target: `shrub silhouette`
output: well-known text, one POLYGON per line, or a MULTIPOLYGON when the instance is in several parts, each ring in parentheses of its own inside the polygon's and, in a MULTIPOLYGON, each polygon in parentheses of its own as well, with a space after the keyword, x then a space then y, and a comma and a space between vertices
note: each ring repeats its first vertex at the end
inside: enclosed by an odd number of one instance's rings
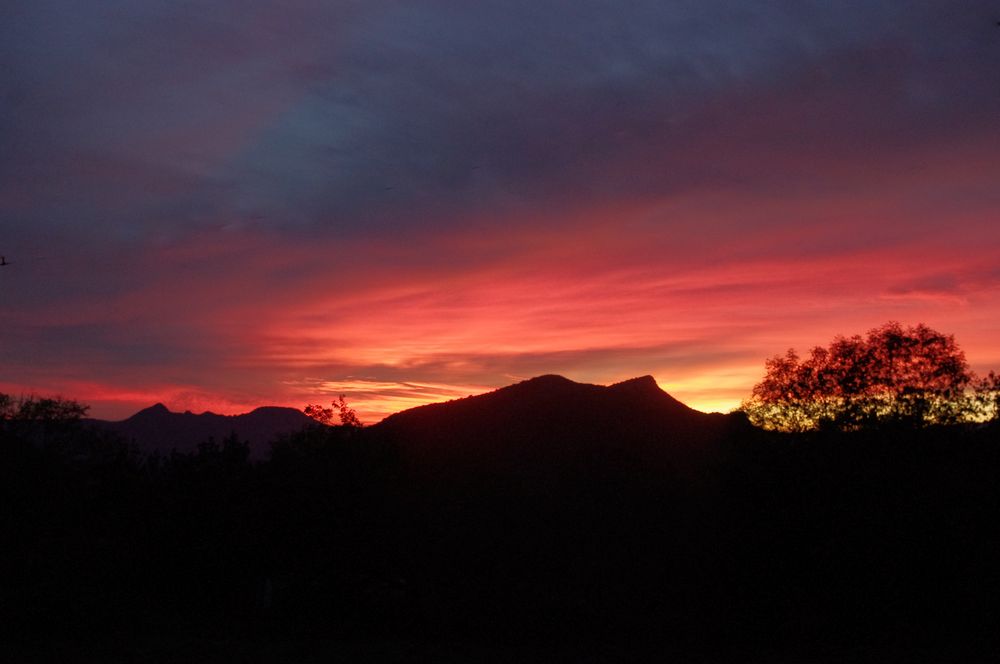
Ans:
POLYGON ((332 426, 335 424, 334 419, 335 415, 338 417, 341 425, 347 427, 357 429, 364 427, 354 409, 349 406, 344 395, 340 395, 339 398, 331 403, 332 408, 327 408, 317 405, 309 404, 302 410, 306 415, 325 425, 332 426))
POLYGON ((12 421, 63 422, 76 421, 86 415, 89 407, 81 404, 73 400, 30 396, 13 397, 6 394, 0 394, 0 420, 8 422, 12 421))
MULTIPOLYGON (((56 397, 40 397, 32 395, 16 397, 0 393, 0 440, 7 444, 18 442, 32 445, 69 456, 88 456, 80 450, 81 436, 77 435, 81 427, 81 421, 90 408, 73 400, 56 397)), ((94 444, 98 437, 89 436, 86 443, 94 444)))
POLYGON ((766 361, 766 376, 753 389, 752 396, 741 407, 755 425, 777 430, 800 431, 831 428, 849 430, 885 425, 914 427, 986 420, 996 413, 997 378, 992 374, 981 380, 971 371, 964 355, 951 335, 942 334, 924 325, 903 328, 898 322, 889 322, 868 332, 866 336, 836 337, 829 347, 814 347, 808 358, 800 358, 794 349, 766 361))

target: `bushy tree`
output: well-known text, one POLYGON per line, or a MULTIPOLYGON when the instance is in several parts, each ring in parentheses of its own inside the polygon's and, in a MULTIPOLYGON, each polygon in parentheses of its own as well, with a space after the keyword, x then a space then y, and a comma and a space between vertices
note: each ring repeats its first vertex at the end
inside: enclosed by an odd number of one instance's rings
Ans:
POLYGON ((77 421, 88 413, 89 407, 69 399, 29 396, 13 397, 6 394, 0 394, 0 420, 6 421, 61 422, 77 421))
POLYGON ((971 371, 964 355, 951 335, 942 334, 923 325, 905 328, 895 321, 868 331, 866 336, 836 337, 829 347, 814 347, 807 358, 801 358, 792 348, 783 356, 776 356, 766 361, 766 376, 753 389, 752 396, 741 407, 755 425, 773 429, 799 431, 828 428, 847 430, 886 425, 920 426, 984 420, 996 414, 997 379, 993 374, 981 380, 971 371))
POLYGON ((317 405, 307 405, 304 409, 304 413, 322 424, 332 426, 335 424, 334 417, 338 418, 342 426, 353 428, 361 428, 363 425, 353 408, 349 406, 344 395, 340 395, 339 398, 331 403, 331 408, 327 408, 317 405))
POLYGON ((81 419, 87 414, 89 407, 72 400, 60 398, 29 396, 14 397, 6 394, 0 394, 0 440, 33 444, 40 447, 79 447, 84 439, 90 441, 91 437, 78 435, 81 427, 81 419))

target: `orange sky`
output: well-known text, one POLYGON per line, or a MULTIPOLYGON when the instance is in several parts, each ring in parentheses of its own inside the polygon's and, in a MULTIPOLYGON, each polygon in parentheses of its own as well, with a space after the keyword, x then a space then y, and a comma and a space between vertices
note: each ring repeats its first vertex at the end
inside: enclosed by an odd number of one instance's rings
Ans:
POLYGON ((473 394, 548 372, 602 384, 651 373, 665 390, 697 409, 726 411, 738 405, 763 373, 765 359, 793 347, 803 350, 895 320, 953 333, 976 371, 1000 370, 1000 45, 990 3, 915 3, 875 0, 844 9, 837 3, 773 2, 731 11, 730 2, 591 4, 570 14, 558 3, 264 2, 238 12, 195 13, 185 4, 139 1, 109 10, 63 0, 27 4, 0 26, 0 89, 13 91, 0 123, 0 252, 11 264, 0 269, 0 391, 62 395, 89 403, 94 417, 121 418, 158 400, 175 410, 239 413, 260 405, 324 404, 343 393, 367 423, 412 405, 473 394))
MULTIPOLYGON (((533 222, 516 238, 502 233, 502 223, 491 221, 473 231, 375 245, 369 241, 283 246, 269 238, 241 233, 225 244, 198 239, 160 249, 141 259, 164 269, 142 288, 96 306, 67 306, 23 321, 35 325, 71 321, 77 326, 110 325, 121 327, 125 346, 133 330, 151 343, 156 334, 184 335, 182 356, 147 365, 141 373, 117 363, 114 349, 38 374, 30 389, 76 396, 92 404, 97 417, 122 417, 157 400, 176 410, 240 413, 258 405, 325 403, 344 393, 367 423, 406 407, 478 393, 544 373, 561 373, 577 381, 609 383, 650 372, 669 393, 698 409, 726 411, 738 405, 762 374, 764 359, 787 349, 828 343, 834 334, 863 332, 890 319, 923 323, 955 335, 976 369, 1000 368, 996 338, 1000 289, 996 252, 977 258, 969 246, 928 245, 918 237, 888 249, 851 242, 846 249, 827 249, 843 228, 823 234, 810 225, 776 238, 770 247, 752 247, 754 240, 714 245, 705 238, 728 220, 710 216, 694 203, 678 204, 667 201, 573 213, 570 219, 533 222), (208 261, 229 266, 224 274, 207 281, 197 270, 208 261), (656 219, 671 214, 692 214, 660 230, 656 219), (285 271, 300 271, 293 289, 275 279, 285 271), (354 266, 367 260, 374 265, 359 274, 354 266), (163 323, 178 320, 181 334, 163 323)), ((785 216, 813 215, 810 202, 780 203, 772 211, 785 216)), ((866 205, 836 213, 863 217, 870 213, 866 205)), ((720 217, 739 205, 711 203, 720 217)), ((851 233, 878 235, 859 223, 851 233)), ((872 206, 880 213, 892 207, 881 201, 872 206)), ((7 383, 8 392, 26 388, 7 383)))

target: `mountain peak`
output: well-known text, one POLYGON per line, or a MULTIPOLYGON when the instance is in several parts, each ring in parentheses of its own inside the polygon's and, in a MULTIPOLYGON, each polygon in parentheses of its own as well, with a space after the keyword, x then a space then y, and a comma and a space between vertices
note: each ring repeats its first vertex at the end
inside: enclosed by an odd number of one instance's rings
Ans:
POLYGON ((301 419, 305 418, 304 422, 312 420, 300 410, 296 408, 281 406, 260 406, 247 413, 240 416, 245 417, 253 417, 257 418, 266 417, 288 417, 301 419))
POLYGON ((552 386, 557 385, 563 386, 566 385, 575 384, 573 381, 563 376, 555 374, 546 374, 521 381, 520 385, 552 386))
POLYGON ((652 375, 645 375, 625 380, 611 385, 610 388, 631 388, 654 389, 658 391, 661 391, 659 386, 655 379, 652 375))
POLYGON ((645 375, 610 385, 607 389, 612 392, 625 395, 630 395, 634 397, 643 397, 659 399, 670 396, 665 391, 661 389, 652 375, 645 375))
POLYGON ((137 412, 131 417, 146 416, 154 416, 166 414, 170 414, 171 412, 164 404, 159 402, 151 406, 137 412))

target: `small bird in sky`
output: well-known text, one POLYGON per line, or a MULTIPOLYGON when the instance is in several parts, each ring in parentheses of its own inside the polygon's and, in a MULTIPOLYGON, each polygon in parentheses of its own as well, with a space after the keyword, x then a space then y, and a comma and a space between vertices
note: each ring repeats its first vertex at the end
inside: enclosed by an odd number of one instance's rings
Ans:
POLYGON ((0 267, 9 265, 10 264, 6 261, 5 256, 0 256, 0 267))

